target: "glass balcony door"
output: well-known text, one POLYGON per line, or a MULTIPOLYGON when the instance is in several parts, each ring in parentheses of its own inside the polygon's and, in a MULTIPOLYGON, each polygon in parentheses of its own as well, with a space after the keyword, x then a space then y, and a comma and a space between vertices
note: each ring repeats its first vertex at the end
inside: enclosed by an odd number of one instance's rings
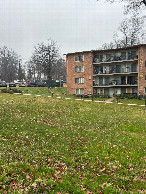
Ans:
POLYGON ((109 85, 109 77, 105 77, 105 86, 109 85))
POLYGON ((103 86, 103 77, 99 77, 99 86, 103 86))
POLYGON ((131 64, 131 72, 137 72, 137 64, 133 63, 135 64, 131 64))

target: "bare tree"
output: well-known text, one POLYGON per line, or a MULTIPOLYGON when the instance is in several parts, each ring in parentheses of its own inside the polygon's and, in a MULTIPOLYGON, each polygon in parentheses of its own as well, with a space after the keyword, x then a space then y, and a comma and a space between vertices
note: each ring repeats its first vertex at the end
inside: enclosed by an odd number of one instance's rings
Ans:
POLYGON ((113 49, 115 46, 113 42, 109 42, 111 43, 105 43, 102 45, 102 49, 106 50, 107 49, 113 49))
POLYGON ((55 80, 60 80, 61 79, 65 81, 66 79, 66 63, 64 59, 60 58, 59 58, 52 68, 52 78, 55 80))
POLYGON ((26 76, 28 81, 32 81, 32 82, 36 80, 36 66, 31 60, 31 59, 27 61, 26 60, 26 64, 25 62, 27 71, 27 76, 26 76))
POLYGON ((36 46, 35 46, 33 54, 30 61, 31 61, 32 64, 34 64, 37 75, 40 80, 41 77, 42 72, 48 78, 46 79, 51 80, 51 76, 52 68, 56 63, 59 57, 59 51, 58 47, 54 41, 50 39, 49 39, 47 43, 48 44, 43 43, 39 44, 36 46))
MULTIPOLYGON (((124 7, 125 8, 125 12, 123 13, 128 14, 130 12, 137 12, 143 9, 146 5, 146 0, 106 0, 106 2, 114 3, 115 2, 125 2, 126 3, 124 7)), ((96 0, 98 1, 100 0, 96 0)))
POLYGON ((119 30, 117 34, 117 37, 114 38, 114 42, 118 45, 120 44, 121 47, 133 46, 134 45, 142 43, 145 39, 145 34, 146 36, 144 29, 143 30, 144 25, 144 21, 145 17, 138 17, 137 15, 133 15, 131 18, 127 18, 122 21, 119 27, 119 30))
POLYGON ((21 81, 24 79, 25 79, 25 71, 22 67, 21 60, 19 60, 18 65, 18 74, 17 79, 21 81))
POLYGON ((108 49, 119 48, 136 45, 139 44, 145 43, 146 39, 146 35, 144 27, 145 18, 144 16, 140 17, 136 14, 129 18, 125 18, 121 23, 119 27, 117 32, 113 34, 113 42, 109 43, 106 43, 102 45, 102 49, 108 49))
POLYGON ((19 58, 17 54, 11 49, 9 49, 5 46, 1 48, 0 49, 0 78, 1 80, 5 80, 6 82, 10 82, 15 80, 16 79, 17 79, 18 70, 18 66, 19 58))
POLYGON ((27 80, 30 80, 28 81, 32 80, 33 76, 33 72, 31 67, 28 65, 27 74, 27 80))
MULTIPOLYGON (((140 15, 140 11, 144 9, 146 5, 146 0, 106 0, 106 2, 114 3, 115 2, 124 2, 124 9, 125 7, 124 13, 129 16, 126 18, 121 22, 117 32, 114 34, 113 39, 113 43, 106 43, 101 47, 104 49, 108 49, 124 47, 131 46, 137 44, 144 43, 146 40, 146 35, 144 27, 145 27, 145 22, 146 16, 138 16, 140 15), (129 15, 128 15, 129 13, 133 13, 129 15)), ((99 1, 101 0, 96 0, 99 1)))

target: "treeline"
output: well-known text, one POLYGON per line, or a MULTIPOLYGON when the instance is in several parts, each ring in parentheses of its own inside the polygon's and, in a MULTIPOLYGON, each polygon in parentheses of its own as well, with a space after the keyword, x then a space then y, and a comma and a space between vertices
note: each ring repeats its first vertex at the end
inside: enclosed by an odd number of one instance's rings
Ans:
MULTIPOLYGON (((108 2, 112 3, 117 2, 123 2, 124 4, 124 13, 125 17, 121 23, 120 23, 118 28, 116 32, 114 33, 112 42, 103 44, 102 47, 104 49, 108 49, 121 48, 135 45, 140 44, 142 44, 146 42, 146 34, 145 29, 146 17, 144 13, 143 12, 145 11, 146 7, 146 0, 106 0, 105 3, 108 2)), ((102 0, 96 0, 100 2, 102 0)))
POLYGON ((59 48, 56 44, 56 42, 50 39, 46 42, 48 43, 43 43, 37 44, 34 48, 34 50, 31 57, 28 61, 24 63, 19 55, 14 51, 5 46, 1 47, 0 50, 0 80, 8 82, 12 82, 15 80, 27 80, 31 81, 42 80, 60 80, 60 79, 65 81, 66 79, 66 64, 64 59, 60 56, 59 52, 59 48))
POLYGON ((0 80, 7 81, 5 82, 10 82, 16 79, 21 77, 22 79, 25 78, 25 73, 23 69, 22 70, 20 62, 21 60, 17 53, 11 49, 7 48, 9 47, 4 46, 0 48, 0 80))

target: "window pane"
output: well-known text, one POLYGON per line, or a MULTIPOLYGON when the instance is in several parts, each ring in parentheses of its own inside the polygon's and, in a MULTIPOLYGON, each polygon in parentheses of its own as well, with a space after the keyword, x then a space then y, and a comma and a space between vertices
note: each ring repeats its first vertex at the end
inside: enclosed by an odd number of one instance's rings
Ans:
POLYGON ((106 54, 106 60, 107 62, 111 61, 111 54, 106 54))
POLYGON ((80 78, 80 83, 84 83, 84 78, 80 78))
POLYGON ((82 55, 80 56, 75 56, 74 59, 75 62, 82 61, 84 60, 84 56, 82 55))
POLYGON ((102 62, 103 58, 103 55, 95 55, 94 57, 94 61, 95 63, 102 62))
POLYGON ((75 68, 75 72, 79 72, 79 67, 77 65, 75 68))
POLYGON ((75 92, 77 94, 79 94, 79 89, 76 89, 75 92))
POLYGON ((75 56, 75 61, 79 61, 79 57, 77 56, 75 56))
POLYGON ((84 89, 80 89, 80 93, 81 95, 84 94, 84 89))
POLYGON ((126 52, 121 52, 121 60, 126 60, 126 52))
POLYGON ((116 53, 115 61, 116 60, 117 61, 121 60, 121 53, 116 53))
POLYGON ((81 72, 84 72, 84 66, 81 66, 81 72))
POLYGON ((129 60, 133 59, 137 59, 137 55, 136 51, 130 51, 132 52, 128 52, 128 58, 129 60))
POLYGON ((83 55, 82 55, 80 56, 79 57, 79 61, 83 61, 83 55))
POLYGON ((84 66, 76 66, 75 68, 75 72, 84 72, 84 66))
POLYGON ((75 78, 75 83, 79 83, 79 78, 75 78))

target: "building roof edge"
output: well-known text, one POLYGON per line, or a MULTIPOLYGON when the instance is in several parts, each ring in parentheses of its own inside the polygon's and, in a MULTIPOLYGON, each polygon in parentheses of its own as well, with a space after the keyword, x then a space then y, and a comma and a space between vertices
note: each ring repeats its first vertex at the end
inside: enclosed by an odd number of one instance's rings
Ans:
POLYGON ((118 48, 110 49, 101 49, 86 51, 78 51, 78 52, 63 54, 67 56, 67 55, 78 54, 83 53, 87 53, 90 52, 88 53, 92 52, 90 53, 94 52, 98 52, 111 51, 121 50, 124 49, 122 50, 126 49, 124 50, 128 49, 137 47, 137 48, 141 46, 146 46, 146 44, 138 44, 140 45, 135 45, 131 46, 118 48))

